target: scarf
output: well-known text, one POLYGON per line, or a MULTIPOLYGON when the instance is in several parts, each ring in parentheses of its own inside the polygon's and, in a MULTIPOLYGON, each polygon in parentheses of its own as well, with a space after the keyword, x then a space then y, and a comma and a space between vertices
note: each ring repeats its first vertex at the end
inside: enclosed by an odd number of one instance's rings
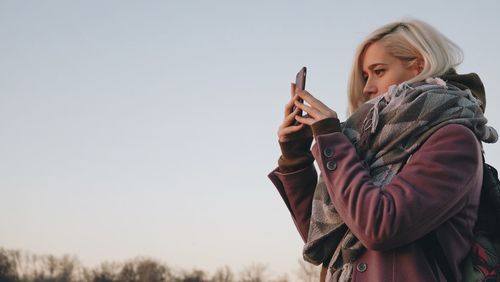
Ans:
MULTIPOLYGON (((383 189, 399 171, 413 153, 438 129, 448 124, 461 124, 471 129, 480 140, 489 143, 497 142, 498 135, 494 128, 486 125, 487 121, 481 109, 481 101, 474 97, 469 89, 462 89, 452 84, 447 84, 439 78, 428 78, 427 80, 409 84, 405 82, 401 84, 391 86, 386 93, 365 103, 341 125, 342 132, 353 144, 358 155, 367 165, 375 185, 383 189)), ((352 262, 364 252, 365 248, 341 219, 331 201, 323 178, 320 174, 313 198, 310 226, 307 240, 303 250, 303 256, 305 260, 316 265, 329 261, 329 266, 334 272, 327 271, 326 281, 350 281, 353 267, 352 262)))

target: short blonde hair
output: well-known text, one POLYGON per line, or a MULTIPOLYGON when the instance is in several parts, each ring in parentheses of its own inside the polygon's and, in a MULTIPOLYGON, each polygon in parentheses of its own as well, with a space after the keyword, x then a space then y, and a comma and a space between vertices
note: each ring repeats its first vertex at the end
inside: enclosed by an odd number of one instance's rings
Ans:
POLYGON ((429 77, 439 76, 443 74, 448 70, 457 66, 463 61, 463 53, 459 46, 446 37, 430 25, 414 18, 387 24, 379 28, 368 35, 365 39, 358 47, 355 54, 350 76, 348 83, 349 114, 351 114, 368 99, 363 94, 363 90, 365 83, 362 73, 362 64, 361 60, 367 47, 374 42, 380 41, 386 49, 389 54, 403 61, 405 67, 410 67, 415 64, 422 64, 422 70, 418 75, 407 81, 409 83, 424 80, 429 77))

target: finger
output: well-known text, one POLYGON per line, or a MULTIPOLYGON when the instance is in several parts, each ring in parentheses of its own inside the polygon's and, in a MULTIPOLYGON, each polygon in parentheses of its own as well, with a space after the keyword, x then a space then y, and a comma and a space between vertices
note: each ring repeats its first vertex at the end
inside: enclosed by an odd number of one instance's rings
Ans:
POLYGON ((295 133, 303 129, 304 125, 305 126, 307 125, 297 122, 297 124, 285 127, 283 127, 279 128, 278 133, 278 137, 279 135, 280 139, 286 139, 295 133))
POLYGON ((317 99, 311 94, 308 91, 304 90, 296 90, 296 92, 300 98, 301 98, 315 108, 323 112, 325 110, 329 110, 329 108, 323 103, 319 100, 317 99))
POLYGON ((294 101, 298 100, 299 98, 299 96, 295 94, 294 95, 290 100, 285 106, 284 115, 285 117, 291 113, 294 109, 294 101))
POLYGON ((283 122, 284 125, 287 126, 294 123, 295 121, 294 116, 295 116, 299 113, 300 109, 299 108, 295 108, 295 110, 288 114, 285 118, 283 122))
POLYGON ((295 95, 296 84, 292 82, 291 85, 291 97, 294 97, 295 95))
POLYGON ((310 126, 315 122, 315 119, 307 117, 303 117, 299 115, 295 116, 295 119, 299 122, 303 124, 306 124, 310 126))
POLYGON ((306 125, 302 123, 298 123, 298 125, 295 125, 282 128, 278 131, 278 136, 286 138, 286 136, 294 133, 301 130, 301 129, 306 125))
POLYGON ((301 109, 301 110, 306 112, 309 116, 313 117, 317 117, 320 112, 316 109, 310 106, 304 104, 297 101, 295 101, 294 104, 296 107, 301 109))
POLYGON ((295 100, 299 98, 298 97, 297 95, 293 97, 292 97, 289 102, 285 105, 284 114, 285 119, 293 110, 295 100))
POLYGON ((281 133, 286 135, 287 134, 295 132, 301 129, 305 125, 301 123, 297 123, 297 124, 281 128, 280 131, 281 133))

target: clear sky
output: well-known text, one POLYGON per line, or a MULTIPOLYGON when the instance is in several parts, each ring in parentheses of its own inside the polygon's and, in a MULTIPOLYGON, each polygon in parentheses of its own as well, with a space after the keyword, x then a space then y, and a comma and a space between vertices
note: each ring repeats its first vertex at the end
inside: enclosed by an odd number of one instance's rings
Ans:
MULTIPOLYGON (((302 65, 308 66, 308 90, 345 118, 347 77, 355 47, 369 32, 383 24, 405 17, 415 17, 428 22, 462 47, 466 59, 458 69, 460 73, 477 72, 484 82, 488 98, 486 114, 492 125, 500 129, 500 90, 498 48, 500 44, 500 1, 483 1, 295 1, 0 1, 0 246, 40 253, 77 254, 84 264, 91 266, 106 260, 122 260, 142 255, 158 258, 171 266, 189 269, 195 267, 209 271, 226 264, 237 270, 254 262, 267 264, 274 273, 292 272, 302 254, 302 241, 280 196, 266 176, 275 166, 280 153, 276 134, 283 117, 283 108, 289 97, 289 85, 302 65)), ((499 145, 485 147, 488 161, 500 168, 499 145)))

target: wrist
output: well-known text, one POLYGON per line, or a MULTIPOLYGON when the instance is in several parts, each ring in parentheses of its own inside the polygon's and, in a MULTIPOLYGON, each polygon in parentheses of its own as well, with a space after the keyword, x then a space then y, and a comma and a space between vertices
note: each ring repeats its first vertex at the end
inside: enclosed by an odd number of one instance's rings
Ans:
POLYGON ((322 120, 320 120, 312 124, 311 126, 314 137, 315 136, 332 133, 337 132, 341 132, 340 121, 339 119, 334 117, 329 117, 331 118, 326 118, 322 120))
POLYGON ((305 137, 298 139, 283 142, 279 142, 282 154, 278 161, 279 170, 284 173, 296 171, 306 167, 314 162, 314 158, 310 150, 313 138, 311 134, 311 136, 305 137))

